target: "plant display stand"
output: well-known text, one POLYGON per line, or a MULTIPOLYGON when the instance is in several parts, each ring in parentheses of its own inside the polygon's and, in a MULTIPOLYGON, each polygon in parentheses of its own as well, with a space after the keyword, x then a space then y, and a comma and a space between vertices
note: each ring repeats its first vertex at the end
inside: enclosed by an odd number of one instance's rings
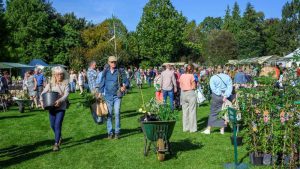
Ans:
POLYGON ((230 123, 232 123, 233 129, 233 133, 234 149, 234 163, 226 163, 224 166, 224 168, 229 169, 247 169, 249 168, 247 164, 242 163, 238 163, 238 159, 237 144, 237 117, 236 119, 237 114, 237 110, 233 108, 229 107, 228 108, 228 114, 230 123))
POLYGON ((144 135, 145 144, 144 147, 144 155, 147 156, 150 150, 152 144, 153 148, 154 146, 154 150, 157 154, 157 157, 159 161, 163 161, 165 158, 165 154, 167 153, 171 153, 170 148, 170 144, 169 140, 172 134, 176 121, 150 121, 146 122, 142 122, 142 128, 144 135))

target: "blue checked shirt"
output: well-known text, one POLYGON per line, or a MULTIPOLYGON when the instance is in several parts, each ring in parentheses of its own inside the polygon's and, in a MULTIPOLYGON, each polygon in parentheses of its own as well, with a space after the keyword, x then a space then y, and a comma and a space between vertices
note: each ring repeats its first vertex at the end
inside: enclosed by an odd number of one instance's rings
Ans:
POLYGON ((97 84, 96 79, 97 81, 97 75, 98 75, 96 70, 89 68, 87 72, 88 86, 89 84, 90 91, 92 91, 96 89, 97 86, 98 88, 97 84))

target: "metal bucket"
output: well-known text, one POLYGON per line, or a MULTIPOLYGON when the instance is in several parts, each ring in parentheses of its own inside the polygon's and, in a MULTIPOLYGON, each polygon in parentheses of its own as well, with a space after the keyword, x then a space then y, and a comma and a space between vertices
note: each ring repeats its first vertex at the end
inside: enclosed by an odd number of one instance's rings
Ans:
POLYGON ((58 96, 59 98, 59 93, 57 92, 49 92, 45 93, 42 95, 44 108, 50 110, 48 109, 53 109, 54 107, 55 102, 59 99, 58 96))

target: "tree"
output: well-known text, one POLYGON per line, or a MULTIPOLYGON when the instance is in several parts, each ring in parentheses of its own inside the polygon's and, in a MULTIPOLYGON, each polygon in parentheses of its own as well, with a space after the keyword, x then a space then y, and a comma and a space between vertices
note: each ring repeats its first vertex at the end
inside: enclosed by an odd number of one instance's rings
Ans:
POLYGON ((49 25, 51 25, 49 18, 51 18, 49 14, 53 12, 53 10, 51 6, 43 0, 7 0, 7 8, 6 15, 8 26, 11 32, 10 39, 10 51, 12 56, 16 58, 20 58, 22 62, 27 62, 34 58, 43 58, 47 60, 51 58, 49 55, 48 50, 51 43, 48 38, 49 38, 49 32, 51 32, 51 29, 49 29, 49 25))
POLYGON ((224 22, 222 26, 222 29, 225 30, 229 30, 232 24, 231 21, 232 20, 230 12, 230 8, 228 5, 225 11, 224 22))
POLYGON ((3 2, 4 1, 0 0, 0 26, 1 24, 0 29, 0 54, 1 58, 0 56, 0 61, 8 61, 9 59, 7 55, 6 49, 7 41, 8 35, 7 37, 8 31, 6 25, 6 21, 4 17, 4 11, 3 2))
POLYGON ((102 64, 104 65, 106 63, 108 56, 115 55, 116 55, 115 51, 114 50, 114 40, 116 40, 117 53, 117 57, 119 57, 119 61, 122 63, 127 63, 128 61, 128 54, 126 50, 127 46, 127 30, 123 23, 119 19, 115 18, 110 18, 112 19, 107 19, 98 25, 89 28, 84 30, 82 33, 82 38, 84 42, 87 47, 87 51, 85 55, 87 61, 93 60, 97 60, 98 61, 102 64), (115 24, 116 31, 116 35, 114 38, 114 27, 113 23, 115 24))
POLYGON ((239 46, 239 59, 264 56, 265 52, 263 29, 264 29, 264 14, 261 12, 256 12, 253 6, 249 3, 248 3, 241 22, 241 29, 237 34, 237 38, 239 46))
POLYGON ((213 30, 221 30, 222 24, 223 26, 223 21, 221 17, 215 17, 217 18, 211 17, 207 17, 200 23, 199 27, 202 32, 209 32, 213 30))
POLYGON ((282 52, 285 53, 291 52, 297 48, 300 44, 300 26, 299 28, 300 22, 300 1, 298 0, 292 0, 291 2, 287 2, 283 7, 282 12, 281 29, 282 45, 282 52))
POLYGON ((139 40, 136 32, 129 32, 128 35, 128 39, 127 37, 128 41, 126 42, 128 42, 127 46, 130 63, 131 65, 135 65, 138 66, 138 64, 142 61, 141 59, 139 40))
POLYGON ((208 36, 205 44, 204 51, 204 56, 208 65, 215 65, 219 64, 222 65, 226 63, 230 59, 237 59, 237 54, 238 56, 237 49, 237 44, 233 36, 233 34, 227 31, 223 30, 213 30, 208 36))
POLYGON ((186 18, 182 14, 177 12, 173 6, 170 0, 150 0, 145 6, 143 10, 143 14, 139 23, 137 27, 137 33, 139 38, 140 48, 142 59, 146 59, 150 60, 154 64, 160 64, 167 61, 173 61, 178 59, 181 54, 177 52, 182 44, 182 37, 184 29, 186 22, 186 18))
POLYGON ((199 27, 197 26, 195 21, 191 21, 186 24, 183 35, 183 46, 180 52, 180 53, 184 54, 183 55, 181 59, 183 61, 189 62, 187 61, 192 61, 197 62, 195 61, 202 62, 203 62, 203 59, 201 55, 203 50, 204 34, 206 33, 201 32, 199 27))
POLYGON ((281 38, 281 34, 280 36, 281 30, 281 25, 280 20, 276 18, 277 19, 267 19, 264 24, 265 26, 264 32, 265 44, 265 48, 266 55, 282 55, 281 38))

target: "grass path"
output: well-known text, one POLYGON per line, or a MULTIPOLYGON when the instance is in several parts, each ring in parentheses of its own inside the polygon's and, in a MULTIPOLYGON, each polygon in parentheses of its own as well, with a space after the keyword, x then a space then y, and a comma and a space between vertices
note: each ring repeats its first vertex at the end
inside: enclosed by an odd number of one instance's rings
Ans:
MULTIPOLYGON (((154 168, 177 169, 220 169, 224 163, 233 161, 233 146, 231 146, 228 132, 224 135, 220 135, 216 129, 212 134, 207 136, 200 133, 183 133, 181 119, 176 123, 175 129, 171 138, 171 145, 175 154, 167 157, 166 161, 162 162, 158 161, 155 154, 151 152, 147 158, 143 156, 144 139, 142 134, 139 129, 139 124, 137 118, 142 115, 136 112, 142 101, 138 90, 134 89, 131 93, 125 96, 122 102, 121 115, 121 122, 122 134, 120 140, 107 140, 106 125, 96 125, 92 120, 89 109, 84 108, 78 104, 83 98, 77 94, 70 94, 71 107, 66 113, 64 121, 62 134, 64 139, 63 145, 60 152, 52 152, 53 137, 54 137, 49 125, 48 114, 46 111, 26 111, 22 114, 18 112, 17 107, 13 107, 7 112, 0 112, 0 168, 40 168, 44 169, 51 168, 82 168, 86 169, 90 168, 117 169, 150 169, 154 168)), ((209 112, 209 105, 199 107, 197 114, 198 124, 199 130, 203 130, 206 125, 209 112)), ((245 162, 249 162, 249 158, 244 147, 239 147, 239 158, 245 162)), ((146 101, 154 96, 154 89, 143 89, 146 101)))

